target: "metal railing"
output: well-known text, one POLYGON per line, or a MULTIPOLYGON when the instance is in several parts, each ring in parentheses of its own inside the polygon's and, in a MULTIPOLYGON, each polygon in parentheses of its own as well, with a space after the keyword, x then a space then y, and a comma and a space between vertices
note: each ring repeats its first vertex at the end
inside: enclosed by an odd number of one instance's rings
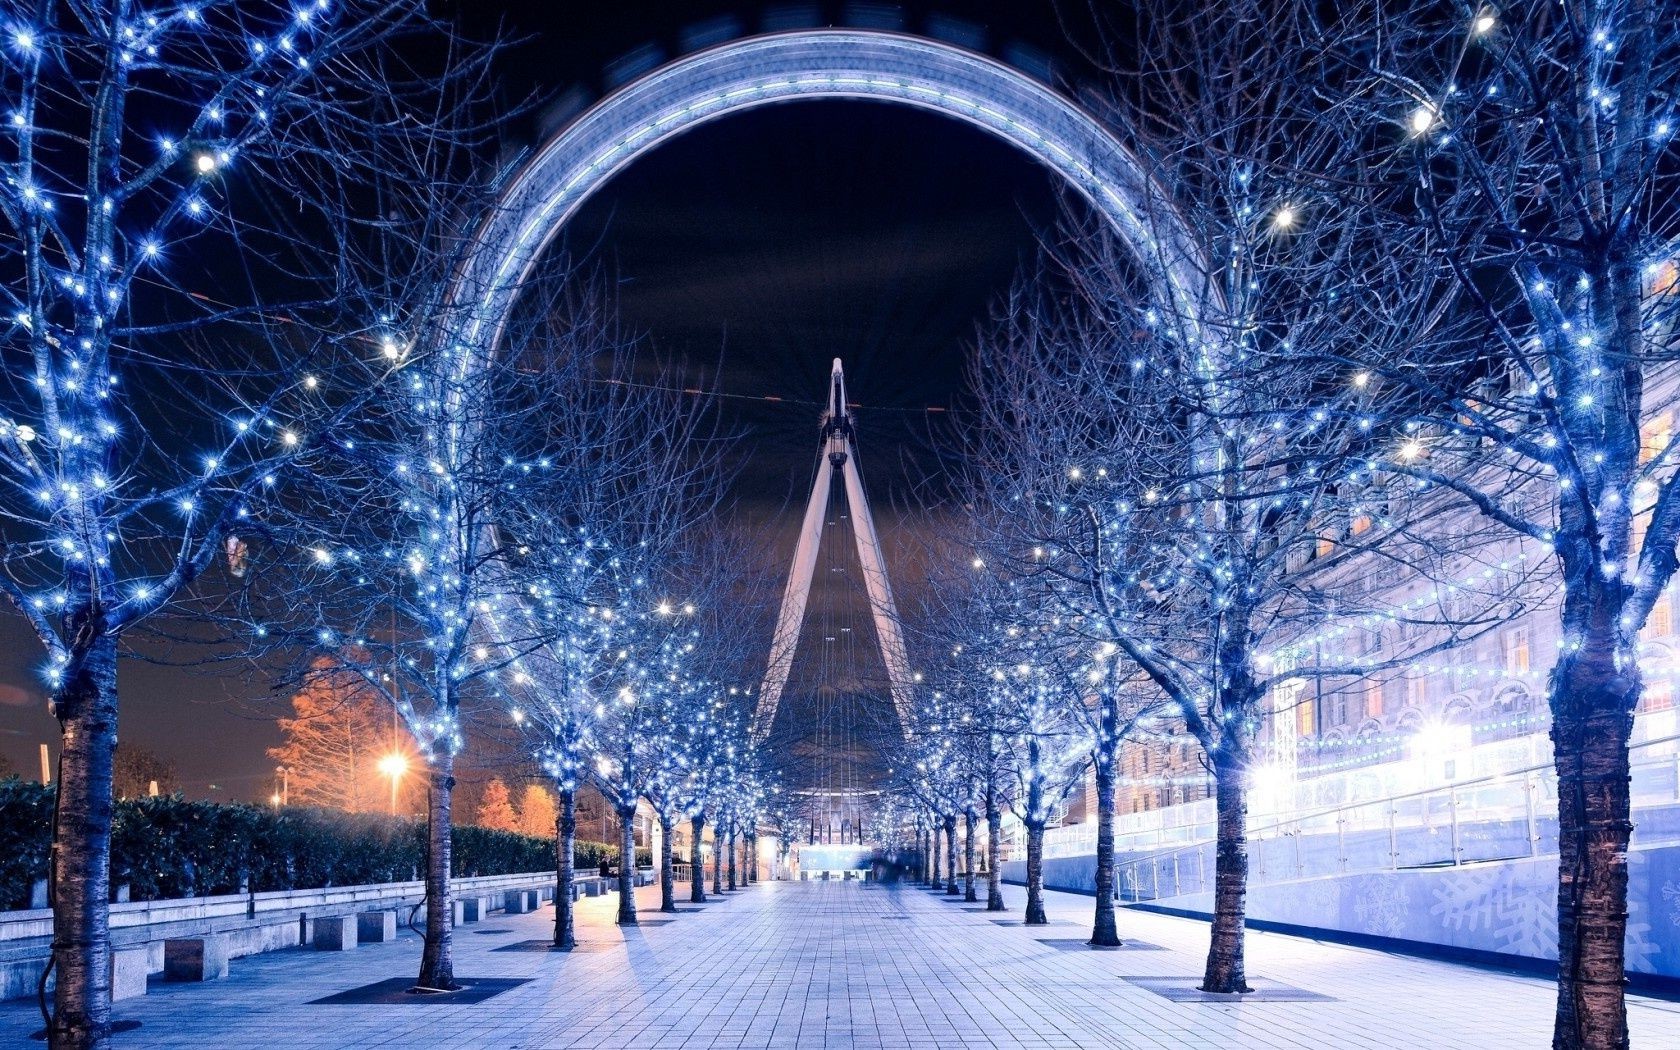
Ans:
MULTIPOLYGON (((1252 821, 1247 830, 1251 886, 1323 875, 1461 865, 1467 863, 1537 857, 1556 852, 1556 774, 1549 762, 1382 797, 1252 821)), ((1119 863, 1118 891, 1123 899, 1145 900, 1212 891, 1214 826, 1212 819, 1176 826, 1188 841, 1119 863)), ((1680 837, 1680 734, 1635 743, 1630 749, 1634 809, 1674 808, 1669 814, 1639 827, 1644 842, 1680 837)))

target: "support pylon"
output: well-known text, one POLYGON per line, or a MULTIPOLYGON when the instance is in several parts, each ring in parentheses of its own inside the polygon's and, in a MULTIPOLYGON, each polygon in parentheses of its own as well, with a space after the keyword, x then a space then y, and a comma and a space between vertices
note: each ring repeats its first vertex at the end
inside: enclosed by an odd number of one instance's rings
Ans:
POLYGON ((802 522, 793 562, 780 608, 753 726, 754 738, 762 740, 769 733, 792 666, 807 605, 822 535, 824 514, 836 469, 841 473, 854 528, 857 552, 896 712, 903 727, 910 724, 912 682, 900 622, 875 526, 861 479, 856 452, 856 432, 846 399, 841 359, 836 358, 832 366, 829 404, 822 421, 822 454, 802 522))

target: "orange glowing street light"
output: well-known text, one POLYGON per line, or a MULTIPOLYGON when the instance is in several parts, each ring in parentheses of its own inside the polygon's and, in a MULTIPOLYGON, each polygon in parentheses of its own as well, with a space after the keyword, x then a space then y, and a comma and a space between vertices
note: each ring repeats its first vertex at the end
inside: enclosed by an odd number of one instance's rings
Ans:
POLYGON ((381 758, 378 764, 379 771, 389 776, 391 780, 390 815, 396 815, 398 786, 400 779, 406 771, 408 766, 407 760, 402 754, 394 752, 381 758))

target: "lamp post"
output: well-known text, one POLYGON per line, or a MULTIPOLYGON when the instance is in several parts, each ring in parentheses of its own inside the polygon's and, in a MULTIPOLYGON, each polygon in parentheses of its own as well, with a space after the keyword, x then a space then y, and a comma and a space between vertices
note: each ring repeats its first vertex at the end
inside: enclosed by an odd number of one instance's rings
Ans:
POLYGON ((394 752, 380 759, 378 766, 379 771, 391 778, 390 815, 395 816, 397 811, 397 797, 400 778, 406 772, 407 764, 406 758, 402 754, 394 752))
POLYGON ((290 767, 282 765, 276 767, 276 774, 280 781, 280 789, 270 800, 277 806, 284 806, 289 805, 289 779, 290 767))

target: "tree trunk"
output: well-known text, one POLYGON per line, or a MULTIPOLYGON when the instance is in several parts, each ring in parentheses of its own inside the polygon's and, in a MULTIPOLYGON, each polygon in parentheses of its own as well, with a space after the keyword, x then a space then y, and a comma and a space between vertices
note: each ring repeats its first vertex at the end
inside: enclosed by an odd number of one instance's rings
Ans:
POLYGON ((1225 993, 1247 992, 1244 957, 1248 858, 1246 846, 1246 746, 1235 741, 1229 732, 1214 756, 1213 766, 1216 800, 1216 861, 1214 907, 1210 946, 1201 990, 1225 993))
POLYGON ((987 852, 987 875, 988 893, 987 910, 996 912, 1007 911, 1001 891, 1001 873, 1000 869, 1002 813, 996 802, 994 793, 989 791, 986 802, 986 818, 988 831, 987 852))
POLYGON ((620 845, 621 851, 618 877, 619 905, 616 923, 620 925, 638 925, 635 902, 635 872, 634 824, 636 809, 634 804, 626 806, 621 803, 617 809, 621 824, 620 845))
POLYGON ((1115 899, 1115 857, 1114 812, 1116 794, 1114 720, 1111 703, 1105 702, 1102 717, 1101 740, 1095 756, 1095 783, 1097 806, 1096 862, 1094 884, 1096 898, 1093 930, 1090 943, 1095 946, 1118 946, 1122 943, 1117 930, 1115 899))
POLYGON ((936 819, 930 829, 929 836, 931 867, 929 886, 936 889, 942 885, 941 872, 941 849, 938 823, 936 819))
POLYGON ((965 901, 972 903, 978 900, 975 883, 975 841, 978 816, 970 806, 965 812, 965 843, 964 847, 965 869, 965 901))
POLYGON ((661 884, 661 912, 676 912, 675 890, 674 855, 672 840, 674 821, 662 812, 660 816, 661 840, 660 874, 661 884))
POLYGON ((115 639, 101 637, 81 661, 79 670, 54 693, 53 708, 62 728, 50 888, 53 913, 53 963, 56 975, 50 1043, 54 1049, 109 1047, 111 1016, 109 909, 113 758, 117 737, 118 701, 115 639))
POLYGON ((956 846, 956 817, 954 813, 944 817, 944 828, 947 856, 947 881, 945 891, 947 895, 955 896, 960 892, 957 881, 956 846))
POLYGON ((702 844, 705 819, 703 813, 691 816, 690 821, 692 841, 691 846, 691 873, 690 902, 695 903, 705 903, 707 899, 704 886, 705 876, 704 858, 702 844))
POLYGON ((428 853, 426 875, 426 929, 417 986, 428 989, 452 990, 457 987, 453 976, 451 887, 450 883, 452 859, 452 792, 455 785, 453 774, 453 757, 445 745, 431 763, 427 826, 428 853))
POLYGON ((728 857, 727 866, 727 889, 734 892, 737 888, 737 873, 736 856, 737 830, 735 822, 732 820, 728 829, 727 840, 728 857))
MULTIPOLYGON (((1629 745, 1641 680, 1635 653, 1618 647, 1612 630, 1583 629, 1580 650, 1562 656, 1551 674, 1554 758, 1557 773, 1559 818, 1558 987, 1553 1043, 1555 1050, 1623 1050, 1630 1045, 1624 998, 1627 910, 1627 853, 1631 831, 1629 745)), ((1613 625, 1619 617, 1619 608, 1600 619, 1613 625)))
POLYGON ((1038 818, 1026 821, 1027 841, 1026 874, 1027 890, 1027 900, 1024 925, 1044 925, 1048 923, 1043 900, 1043 843, 1045 820, 1038 818))
POLYGON ((722 824, 714 825, 713 851, 713 894, 719 894, 723 893, 722 880, 723 853, 725 846, 725 840, 722 831, 722 824))
POLYGON ((572 883, 574 872, 576 832, 576 799, 574 790, 564 789, 559 791, 560 810, 557 819, 556 852, 556 876, 554 946, 562 950, 571 950, 575 945, 572 897, 572 883))

